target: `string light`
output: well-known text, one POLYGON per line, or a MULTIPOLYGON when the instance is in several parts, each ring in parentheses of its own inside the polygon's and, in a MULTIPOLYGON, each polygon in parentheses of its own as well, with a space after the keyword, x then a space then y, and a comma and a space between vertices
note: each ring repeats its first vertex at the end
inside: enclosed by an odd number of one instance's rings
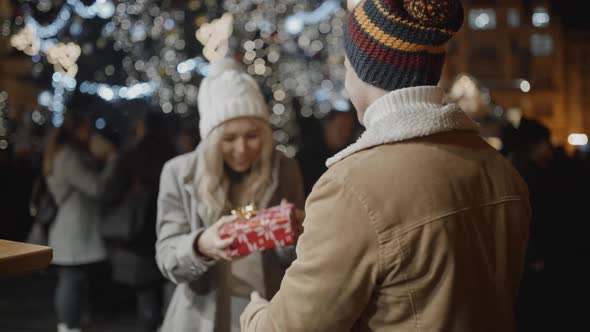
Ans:
POLYGON ((80 0, 67 0, 67 3, 73 7, 77 15, 87 19, 91 19, 97 17, 97 16, 103 19, 107 19, 112 17, 115 12, 115 7, 113 3, 109 0, 96 0, 91 6, 87 6, 80 0))
POLYGON ((233 15, 229 13, 225 13, 221 18, 217 19, 210 23, 203 24, 196 32, 196 37, 199 42, 204 45, 203 54, 209 61, 223 57, 226 55, 229 46, 228 41, 233 32, 233 15))
POLYGON ((30 15, 25 15, 25 25, 34 30, 38 38, 43 39, 51 38, 56 36, 66 27, 72 16, 72 7, 78 16, 88 19, 99 17, 103 19, 107 19, 112 17, 115 11, 115 5, 109 0, 98 0, 90 6, 86 6, 81 0, 67 0, 67 3, 63 5, 63 6, 56 16, 55 20, 46 26, 43 26, 30 15))
POLYGON ((32 16, 28 15, 25 18, 25 22, 26 26, 34 30, 38 38, 43 39, 51 38, 56 36, 65 28, 71 17, 71 11, 68 5, 64 5, 57 15, 55 20, 51 23, 45 26, 41 26, 32 16))
POLYGON ((76 44, 71 42, 66 44, 60 43, 52 47, 47 50, 47 56, 49 63, 53 64, 56 72, 63 72, 68 76, 72 78, 76 76, 78 69, 76 62, 79 57, 81 53, 80 47, 76 44))
POLYGON ((303 29, 305 25, 312 24, 317 24, 331 17, 335 11, 341 9, 340 2, 335 0, 328 0, 323 3, 320 7, 311 12, 300 12, 288 17, 285 22, 285 28, 289 33, 294 34, 299 34, 303 29))
POLYGON ((51 106, 50 104, 49 110, 52 112, 52 122, 55 127, 59 127, 63 124, 64 118, 65 106, 64 104, 65 100, 64 96, 65 92, 64 86, 61 80, 55 85, 51 106))
POLYGON ((27 26, 11 37, 10 41, 12 46, 30 56, 34 56, 38 54, 40 49, 40 43, 36 35, 35 30, 27 26))
MULTIPOLYGON (((54 122, 58 122, 63 101, 73 89, 112 103, 120 101, 145 98, 159 105, 163 112, 189 116, 197 102, 199 79, 207 75, 209 61, 230 54, 241 59, 269 98, 269 106, 273 111, 271 122, 277 131, 276 139, 290 155, 295 151, 295 139, 298 134, 296 114, 321 117, 333 110, 344 111, 351 107, 343 91, 344 69, 342 65, 344 31, 348 4, 358 4, 358 0, 343 1, 277 0, 253 1, 230 0, 218 1, 192 1, 187 10, 191 13, 185 18, 185 12, 152 0, 133 0, 129 1, 97 0, 86 6, 81 0, 66 0, 54 21, 48 25, 42 26, 30 16, 25 15, 40 42, 35 70, 40 74, 46 62, 40 60, 61 42, 52 38, 67 34, 79 42, 85 56, 91 56, 95 48, 107 51, 109 46, 125 54, 121 66, 94 68, 90 75, 97 75, 93 80, 78 84, 67 68, 54 75, 53 87, 39 98, 54 112, 54 122), (81 41, 86 25, 81 19, 111 18, 100 30, 98 40, 81 41), (186 22, 194 22, 198 28, 195 36, 202 47, 202 54, 194 54, 194 44, 185 39, 186 22), (97 82, 109 79, 115 80, 125 76, 125 81, 115 85, 97 82)), ((72 67, 79 61, 70 61, 72 67)))
POLYGON ((158 85, 152 82, 147 82, 135 84, 128 87, 91 82, 84 81, 80 84, 79 91, 85 94, 98 96, 105 101, 112 102, 122 100, 131 100, 140 99, 152 96, 156 92, 158 85))
POLYGON ((209 67, 209 65, 206 60, 201 57, 195 57, 195 58, 184 61, 178 64, 177 71, 181 74, 187 73, 196 70, 199 74, 203 76, 207 76, 209 67))

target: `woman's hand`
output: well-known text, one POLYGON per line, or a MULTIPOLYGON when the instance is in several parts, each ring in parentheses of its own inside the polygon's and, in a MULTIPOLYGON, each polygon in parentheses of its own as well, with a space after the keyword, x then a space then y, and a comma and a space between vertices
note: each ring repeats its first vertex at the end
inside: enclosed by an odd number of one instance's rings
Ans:
POLYGON ((225 239, 221 239, 219 235, 219 228, 224 224, 232 221, 237 218, 234 216, 224 216, 198 236, 194 244, 195 251, 199 254, 206 257, 217 261, 222 260, 230 261, 232 259, 225 253, 225 249, 235 241, 233 237, 225 239))

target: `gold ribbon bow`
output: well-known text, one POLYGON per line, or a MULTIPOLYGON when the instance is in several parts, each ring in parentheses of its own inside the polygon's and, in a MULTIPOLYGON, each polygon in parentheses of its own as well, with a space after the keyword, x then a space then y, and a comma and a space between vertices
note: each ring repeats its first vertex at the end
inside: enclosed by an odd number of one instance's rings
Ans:
POLYGON ((256 205, 252 203, 242 207, 239 207, 231 211, 231 214, 238 217, 238 218, 243 219, 249 220, 250 219, 257 215, 258 215, 258 211, 256 205))

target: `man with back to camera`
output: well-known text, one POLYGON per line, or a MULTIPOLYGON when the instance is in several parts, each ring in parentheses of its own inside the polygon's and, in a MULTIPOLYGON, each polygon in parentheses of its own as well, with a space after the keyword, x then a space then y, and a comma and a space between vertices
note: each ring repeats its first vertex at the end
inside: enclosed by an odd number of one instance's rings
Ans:
POLYGON ((478 136, 478 126, 454 104, 443 104, 443 90, 437 87, 449 39, 462 27, 463 9, 459 0, 364 0, 356 7, 349 17, 345 40, 347 72, 345 86, 366 130, 358 141, 327 161, 329 169, 315 186, 307 202, 304 230, 297 247, 297 259, 287 272, 279 291, 269 303, 254 294, 241 319, 242 331, 334 331, 514 331, 513 309, 522 272, 530 215, 527 187, 510 163, 478 136))

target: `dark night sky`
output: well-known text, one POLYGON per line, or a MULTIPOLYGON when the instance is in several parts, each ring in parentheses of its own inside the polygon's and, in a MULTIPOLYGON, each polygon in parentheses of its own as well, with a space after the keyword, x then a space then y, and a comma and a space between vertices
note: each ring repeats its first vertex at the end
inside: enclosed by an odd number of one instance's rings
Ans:
POLYGON ((561 16, 564 24, 568 27, 572 28, 585 29, 590 30, 590 17, 587 11, 584 10, 585 4, 584 6, 584 1, 566 0, 552 0, 552 6, 554 11, 557 15, 561 16))

